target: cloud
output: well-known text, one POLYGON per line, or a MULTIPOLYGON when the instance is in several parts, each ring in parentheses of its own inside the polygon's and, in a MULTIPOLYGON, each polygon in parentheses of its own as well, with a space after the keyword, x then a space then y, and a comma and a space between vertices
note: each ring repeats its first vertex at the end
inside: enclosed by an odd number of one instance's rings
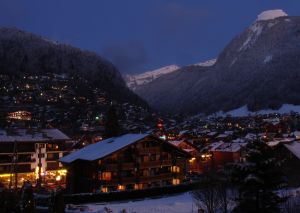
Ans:
POLYGON ((200 23, 204 20, 209 16, 209 12, 208 11, 198 7, 194 7, 186 5, 184 5, 174 2, 172 2, 165 5, 159 9, 158 14, 157 12, 158 16, 157 18, 161 21, 158 22, 162 30, 166 33, 167 33, 171 34, 180 32, 185 29, 189 29, 192 27, 199 27, 196 25, 200 23))
POLYGON ((136 41, 134 42, 130 42, 117 45, 108 45, 104 47, 102 52, 103 56, 110 60, 121 72, 125 72, 127 73, 140 71, 144 65, 148 62, 148 59, 146 51, 144 45, 141 43, 136 41))

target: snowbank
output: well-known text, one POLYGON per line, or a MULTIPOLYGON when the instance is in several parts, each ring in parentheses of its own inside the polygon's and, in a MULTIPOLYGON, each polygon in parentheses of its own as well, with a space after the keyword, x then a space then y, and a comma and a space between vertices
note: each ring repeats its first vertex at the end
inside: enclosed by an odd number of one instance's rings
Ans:
POLYGON ((150 213, 166 213, 164 212, 181 213, 196 212, 197 208, 194 203, 193 199, 189 193, 184 193, 184 194, 156 199, 147 199, 140 201, 134 201, 114 203, 109 203, 87 204, 82 206, 83 211, 70 210, 66 210, 67 213, 79 212, 83 213, 84 212, 90 212, 96 213, 105 212, 104 209, 105 208, 112 210, 112 212, 121 212, 124 208, 127 212, 150 213))

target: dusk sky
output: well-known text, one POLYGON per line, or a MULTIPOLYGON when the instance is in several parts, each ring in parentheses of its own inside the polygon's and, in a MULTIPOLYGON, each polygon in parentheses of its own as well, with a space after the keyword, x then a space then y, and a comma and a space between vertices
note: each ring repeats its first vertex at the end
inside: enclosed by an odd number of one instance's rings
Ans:
POLYGON ((295 0, 184 0, 178 1, 158 0, 51 0, 46 1, 34 0, 0 0, 0 27, 16 27, 45 37, 52 40, 73 45, 82 49, 94 51, 113 62, 122 73, 137 73, 172 64, 176 64, 181 66, 196 63, 217 57, 220 52, 231 39, 242 31, 254 21, 260 12, 271 9, 282 9, 291 16, 300 15, 300 2, 295 0))

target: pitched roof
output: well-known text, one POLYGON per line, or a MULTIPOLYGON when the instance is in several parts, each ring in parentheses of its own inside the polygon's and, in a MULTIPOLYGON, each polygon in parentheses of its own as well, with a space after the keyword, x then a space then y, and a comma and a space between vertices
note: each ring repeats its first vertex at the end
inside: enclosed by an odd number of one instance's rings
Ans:
POLYGON ((216 142, 212 144, 211 143, 210 150, 211 151, 228 152, 236 152, 240 151, 241 148, 247 144, 245 143, 227 143, 220 141, 222 142, 216 142))
POLYGON ((288 144, 287 143, 283 145, 287 148, 290 152, 292 152, 299 160, 300 158, 300 143, 296 141, 293 142, 288 144))
POLYGON ((82 160, 93 161, 104 157, 131 144, 132 144, 150 135, 148 134, 126 134, 118 137, 109 138, 105 140, 87 146, 64 157, 60 158, 59 162, 60 161, 64 163, 70 163, 76 160, 82 160))
POLYGON ((3 130, 5 129, 0 129, 0 143, 3 142, 16 142, 14 141, 21 142, 44 142, 52 140, 69 140, 70 138, 60 131, 61 130, 55 129, 38 129, 40 130, 34 129, 12 129, 11 131, 3 130))

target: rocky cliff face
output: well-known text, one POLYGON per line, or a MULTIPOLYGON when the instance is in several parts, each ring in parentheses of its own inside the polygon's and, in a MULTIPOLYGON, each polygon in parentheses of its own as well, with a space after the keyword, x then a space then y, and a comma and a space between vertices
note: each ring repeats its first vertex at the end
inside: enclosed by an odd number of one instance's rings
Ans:
POLYGON ((227 111, 247 105, 250 110, 256 110, 268 108, 275 109, 279 108, 283 103, 296 104, 300 104, 300 35, 300 17, 289 17, 282 13, 278 16, 270 16, 268 14, 261 14, 253 24, 229 43, 219 56, 216 63, 210 67, 204 67, 192 66, 183 68, 178 72, 172 73, 164 76, 137 90, 136 93, 145 98, 152 107, 163 111, 177 113, 190 113, 192 114, 201 112, 210 113, 222 110, 227 111))
POLYGON ((48 40, 36 35, 16 29, 8 28, 0 28, 0 73, 4 74, 15 75, 22 73, 43 74, 47 73, 60 74, 64 74, 70 76, 80 76, 90 82, 91 88, 96 87, 107 93, 111 98, 121 102, 132 102, 144 105, 146 105, 145 102, 127 88, 125 83, 121 75, 118 71, 112 64, 96 54, 91 52, 81 50, 67 45, 61 44, 48 40))

